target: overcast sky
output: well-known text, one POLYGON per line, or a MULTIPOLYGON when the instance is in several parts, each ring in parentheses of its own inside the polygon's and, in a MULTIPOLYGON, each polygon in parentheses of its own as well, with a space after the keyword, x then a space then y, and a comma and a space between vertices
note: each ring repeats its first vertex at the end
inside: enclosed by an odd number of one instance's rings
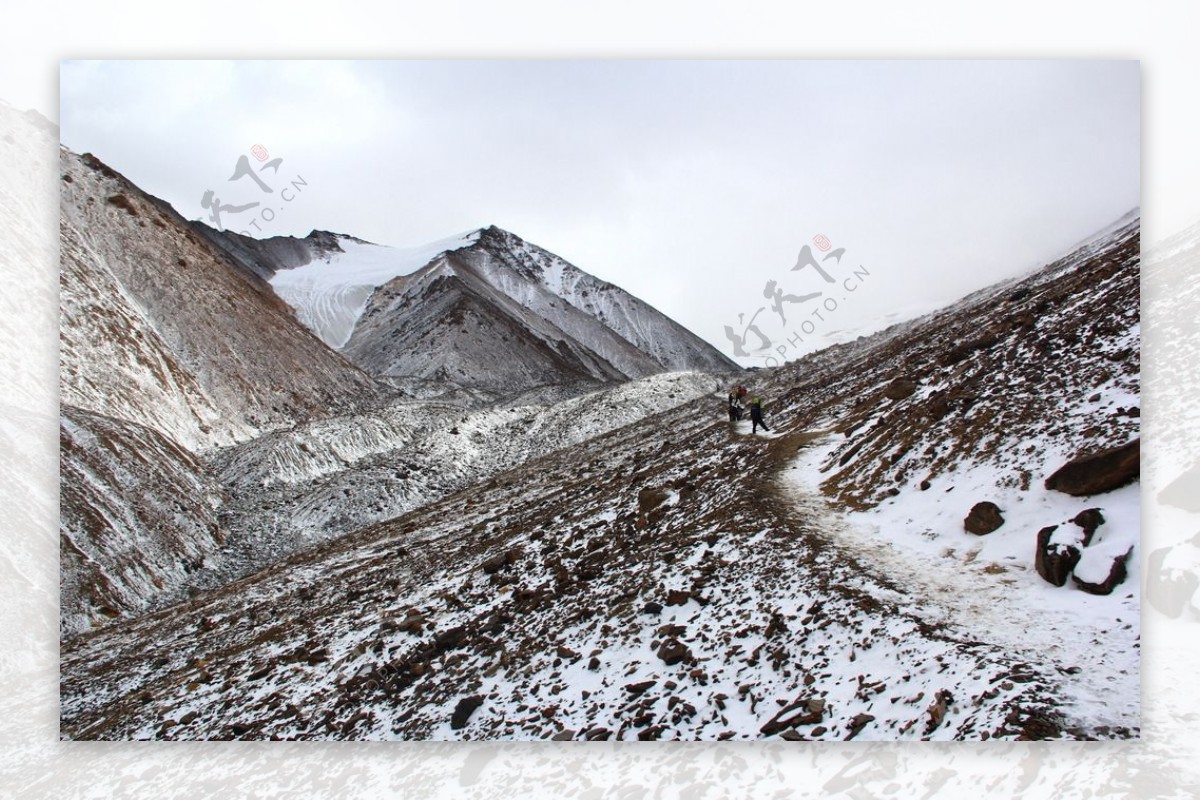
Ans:
MULTIPOLYGON (((499 225, 636 294, 731 354, 724 328, 753 317, 774 348, 808 320, 804 345, 788 349, 787 359, 839 331, 879 328, 890 315, 926 310, 1045 262, 1139 204, 1140 79, 1138 62, 533 61, 193 62, 66 62, 62 64, 60 118, 63 144, 78 152, 90 151, 192 220, 210 218, 200 200, 209 189, 225 204, 249 203, 265 197, 249 178, 229 181, 238 159, 260 144, 279 167, 260 174, 267 184, 304 183, 269 223, 254 211, 223 215, 224 227, 243 231, 255 219, 262 235, 304 235, 316 227, 396 246, 415 245, 490 224, 499 225), (792 271, 805 244, 820 259, 819 234, 845 255, 821 263, 834 285, 811 268, 792 271), (786 296, 819 298, 782 304, 787 325, 763 293, 769 280, 786 296), (829 300, 837 310, 813 316, 829 300)), ((761 343, 750 333, 747 352, 761 343)))

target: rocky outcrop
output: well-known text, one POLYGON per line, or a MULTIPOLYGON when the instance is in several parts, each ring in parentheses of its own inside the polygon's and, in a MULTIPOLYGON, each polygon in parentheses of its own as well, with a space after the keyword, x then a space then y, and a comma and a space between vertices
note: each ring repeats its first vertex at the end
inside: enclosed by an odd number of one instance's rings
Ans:
POLYGON ((1078 457, 1068 462, 1048 478, 1045 483, 1047 489, 1059 491, 1074 496, 1088 496, 1108 492, 1126 485, 1137 479, 1140 474, 1140 438, 1123 445, 1078 457))

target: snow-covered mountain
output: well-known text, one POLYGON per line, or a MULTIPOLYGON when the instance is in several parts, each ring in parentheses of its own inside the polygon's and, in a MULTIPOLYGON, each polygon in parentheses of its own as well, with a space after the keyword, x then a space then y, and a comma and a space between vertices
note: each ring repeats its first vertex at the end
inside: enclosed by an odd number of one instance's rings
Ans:
POLYGON ((261 241, 209 229, 205 235, 227 250, 246 271, 269 280, 276 293, 295 309, 297 318, 331 346, 370 373, 414 391, 482 390, 496 397, 544 386, 578 382, 597 384, 675 371, 727 372, 738 368, 716 349, 634 296, 499 228, 489 227, 406 250, 371 244, 345 235, 315 232, 303 239, 280 237, 261 241))
POLYGON ((312 417, 378 405, 386 393, 373 380, 302 327, 265 282, 236 268, 224 252, 200 237, 169 206, 149 196, 94 157, 61 150, 60 393, 64 404, 152 427, 192 451, 230 444, 312 417))
MULTIPOLYGON (((448 472, 476 447, 489 451, 537 424, 515 407, 429 418, 419 466, 432 480, 411 480, 401 459, 416 440, 420 417, 318 422, 228 451, 220 469, 246 521, 316 515, 323 527, 367 504, 384 507, 376 521, 179 603, 62 643, 62 732, 69 738, 522 739, 974 739, 1127 738, 1137 733, 1138 587, 1098 568, 1125 564, 1136 575, 1136 526, 1138 406, 1138 226, 1133 220, 1026 278, 974 294, 946 310, 753 376, 753 391, 767 398, 771 433, 763 436, 727 419, 721 390, 611 428, 603 423, 604 396, 544 430, 562 449, 522 451, 513 463, 402 512, 368 490, 391 468, 396 491, 434 485, 441 452, 448 472), (1084 556, 1073 567, 1082 585, 1053 586, 1042 578, 1045 527, 1084 556), (980 502, 992 499, 1000 510, 986 535, 962 530, 980 502), (602 435, 570 440, 571 424, 591 413, 602 435), (876 526, 875 547, 861 547, 854 530, 876 526), (1112 446, 1120 453, 1100 468, 1094 458, 1112 446)), ((392 288, 456 280, 482 295, 494 253, 460 258, 469 248, 448 253, 392 288)))
POLYGON ((468 246, 444 253, 412 275, 398 277, 378 288, 371 296, 343 352, 373 375, 416 377, 502 393, 563 380, 618 381, 670 370, 730 371, 737 368, 718 351, 643 302, 498 228, 487 228, 468 246))
POLYGON ((412 248, 398 248, 370 243, 348 235, 316 230, 303 238, 280 236, 261 240, 227 231, 218 231, 200 222, 194 222, 194 229, 228 252, 237 264, 249 273, 271 282, 275 292, 291 306, 300 322, 332 348, 341 349, 346 343, 371 294, 378 287, 396 277, 414 272, 442 253, 469 245, 478 238, 478 231, 412 248))

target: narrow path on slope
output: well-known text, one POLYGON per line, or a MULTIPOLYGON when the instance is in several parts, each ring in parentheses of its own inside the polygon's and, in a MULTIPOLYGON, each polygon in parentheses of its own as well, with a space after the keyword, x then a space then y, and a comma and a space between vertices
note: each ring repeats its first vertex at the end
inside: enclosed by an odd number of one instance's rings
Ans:
POLYGON ((1040 608, 1035 601, 1042 590, 1039 577, 992 562, 964 562, 959 555, 936 560, 890 541, 877 527, 850 522, 819 490, 816 479, 796 465, 796 455, 828 433, 814 430, 784 437, 776 461, 789 456, 776 473, 777 497, 796 511, 815 534, 848 554, 895 590, 888 600, 930 623, 942 625, 956 638, 995 645, 1021 657, 1048 676, 1058 676, 1061 683, 1061 710, 1072 723, 1094 731, 1096 727, 1126 727, 1135 731, 1140 727, 1140 693, 1138 629, 1116 620, 1110 628, 1097 631, 1083 619, 1059 609, 1040 608))

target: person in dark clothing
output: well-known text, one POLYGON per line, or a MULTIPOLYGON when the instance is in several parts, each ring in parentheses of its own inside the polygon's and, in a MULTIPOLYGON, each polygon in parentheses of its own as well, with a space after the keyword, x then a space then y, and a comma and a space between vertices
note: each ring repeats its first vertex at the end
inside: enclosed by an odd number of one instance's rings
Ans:
POLYGON ((743 408, 740 399, 737 395, 736 390, 729 393, 728 400, 728 406, 729 420, 733 422, 741 421, 743 408))
POLYGON ((752 433, 756 433, 759 425, 766 431, 770 431, 763 418, 762 403, 761 397, 755 395, 750 404, 750 408, 752 423, 752 433))

